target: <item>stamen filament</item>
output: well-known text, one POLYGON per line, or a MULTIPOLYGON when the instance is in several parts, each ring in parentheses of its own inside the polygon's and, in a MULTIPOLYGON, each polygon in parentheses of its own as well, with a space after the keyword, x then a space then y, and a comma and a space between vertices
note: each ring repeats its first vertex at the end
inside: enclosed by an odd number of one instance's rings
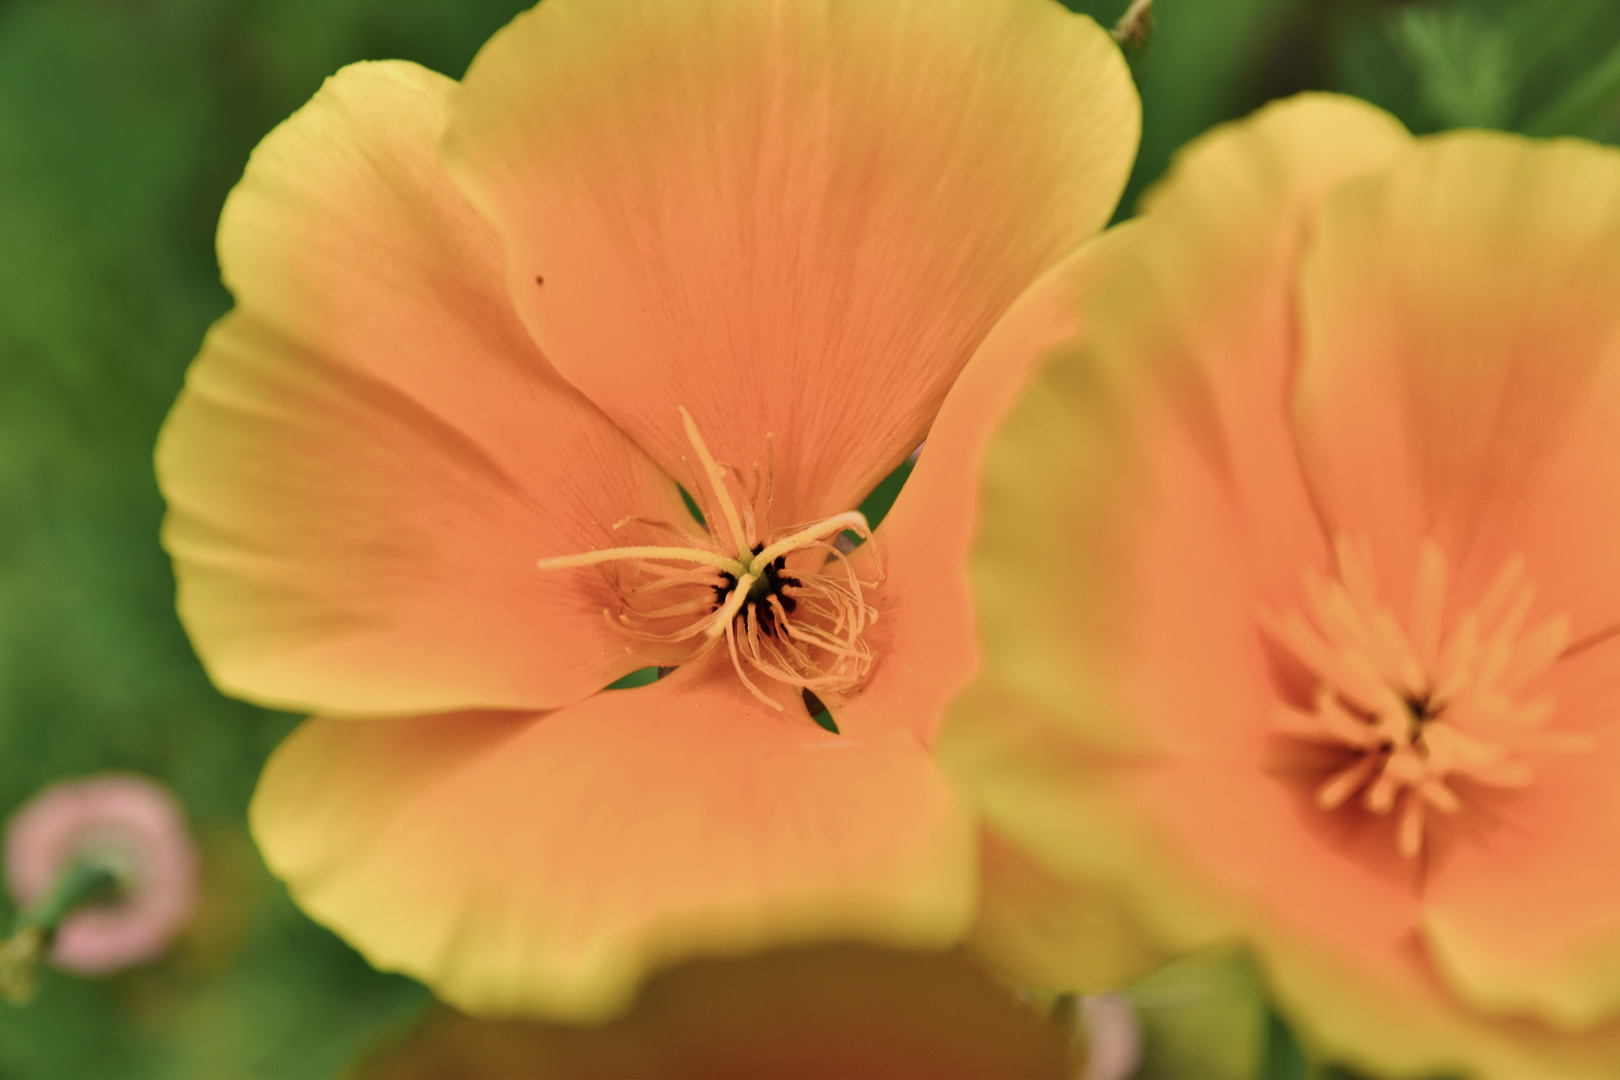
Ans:
POLYGON ((1316 797, 1317 806, 1325 810, 1332 810, 1343 804, 1348 798, 1363 786, 1376 770, 1379 764, 1378 758, 1372 755, 1364 755, 1352 764, 1336 773, 1317 790, 1316 797))
POLYGON ((1517 692, 1546 671, 1563 653, 1569 645, 1571 622, 1567 615, 1560 615, 1542 623, 1518 641, 1516 653, 1501 678, 1500 685, 1504 691, 1511 693, 1517 692))
POLYGON ((715 567, 735 576, 745 573, 747 568, 741 563, 714 552, 696 548, 649 546, 629 547, 598 550, 572 555, 553 557, 539 560, 537 566, 542 570, 554 570, 588 566, 614 561, 638 559, 657 559, 688 562, 715 567))
POLYGON ((760 690, 748 676, 739 657, 734 620, 727 620, 724 627, 724 633, 734 668, 742 682, 752 695, 778 712, 783 711, 783 706, 760 690))
POLYGON ((617 531, 629 524, 641 524, 657 530, 673 534, 689 546, 701 546, 707 542, 705 538, 697 536, 685 529, 669 522, 640 515, 633 515, 620 519, 611 526, 612 531, 617 531))
POLYGON ((739 560, 746 560, 748 553, 744 531, 738 511, 726 488, 724 471, 716 461, 705 444, 690 414, 684 406, 680 406, 679 411, 687 435, 704 470, 716 499, 719 503, 733 542, 737 546, 739 560))
POLYGON ((854 531, 870 540, 871 534, 865 515, 856 510, 828 517, 762 549, 754 559, 754 566, 766 566, 778 557, 807 546, 812 542, 847 529, 854 531))

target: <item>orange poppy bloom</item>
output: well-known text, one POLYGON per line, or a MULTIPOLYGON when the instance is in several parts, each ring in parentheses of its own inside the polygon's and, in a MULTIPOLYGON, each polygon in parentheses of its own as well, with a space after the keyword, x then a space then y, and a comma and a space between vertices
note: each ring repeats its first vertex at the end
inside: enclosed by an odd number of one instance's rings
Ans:
POLYGON ((1284 1008, 1321 1053, 1382 1072, 1539 1076, 1620 1074, 1620 733, 1614 712, 1620 669, 1620 152, 1471 131, 1414 140, 1384 113, 1347 99, 1306 96, 1209 135, 1185 152, 1090 301, 1087 333, 1037 376, 988 451, 986 505, 974 561, 985 648, 984 669, 944 728, 939 753, 980 795, 989 820, 1069 885, 1076 910, 1089 911, 1094 890, 1123 904, 1152 943, 1169 950, 1238 940, 1253 948, 1284 1008))
POLYGON ((680 956, 835 936, 922 947, 957 941, 973 913, 976 848, 971 820, 929 755, 941 706, 973 666, 963 562, 972 509, 963 471, 1034 348, 1073 322, 1067 297, 1092 270, 1073 250, 1106 223, 1133 155, 1139 110, 1123 59, 1103 30, 1048 0, 678 0, 549 0, 495 36, 460 84, 405 63, 349 67, 258 148, 220 223, 220 260, 237 305, 210 333, 157 450, 183 618, 215 682, 240 697, 315 714, 271 758, 250 812, 265 858, 305 909, 382 966, 419 976, 462 1009, 597 1018, 622 1006, 647 968, 680 956), (927 436, 930 448, 874 540, 849 556, 838 535, 867 530, 855 507, 927 436), (674 672, 638 689, 603 689, 653 664, 674 672), (812 720, 806 690, 830 706, 839 735, 812 720), (685 508, 679 484, 701 505, 707 529, 685 508))

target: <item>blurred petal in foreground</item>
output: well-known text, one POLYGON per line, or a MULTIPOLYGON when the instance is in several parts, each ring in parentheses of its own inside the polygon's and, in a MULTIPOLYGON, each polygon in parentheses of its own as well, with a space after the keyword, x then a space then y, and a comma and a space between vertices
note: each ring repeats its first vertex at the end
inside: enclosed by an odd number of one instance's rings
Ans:
POLYGON ((360 1068, 353 1080, 431 1080, 452 1076, 478 1080, 570 1078, 848 1078, 949 1080, 998 1076, 1057 1079, 1078 1074, 1062 1035, 973 964, 958 956, 907 955, 851 946, 824 946, 735 960, 691 962, 650 979, 630 1014, 605 1026, 588 1029, 515 1021, 476 1020, 446 1010, 360 1068))

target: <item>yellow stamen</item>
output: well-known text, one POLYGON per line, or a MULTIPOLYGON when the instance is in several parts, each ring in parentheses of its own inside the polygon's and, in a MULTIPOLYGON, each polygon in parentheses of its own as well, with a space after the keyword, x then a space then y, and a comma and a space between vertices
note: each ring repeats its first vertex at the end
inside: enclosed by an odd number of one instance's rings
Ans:
POLYGON ((870 541, 871 535, 865 516, 857 510, 833 516, 801 530, 762 549, 754 559, 754 565, 761 567, 768 565, 779 557, 808 546, 812 542, 848 529, 870 541))
POLYGON ((1364 756, 1334 775, 1317 790, 1316 802, 1324 810, 1335 809, 1364 785, 1378 767, 1378 758, 1371 756, 1364 756))
POLYGON ((1570 621, 1561 614, 1526 628, 1537 596, 1521 557, 1508 560, 1477 603, 1456 614, 1450 634, 1443 627, 1448 573, 1442 550, 1430 539, 1419 548, 1408 622, 1404 626, 1379 599, 1370 543, 1340 536, 1333 545, 1339 576, 1333 581, 1310 569, 1304 577, 1304 612, 1259 613, 1260 627, 1319 680, 1311 711, 1284 705, 1275 715, 1279 734, 1345 748, 1354 755, 1317 786, 1314 799, 1323 810, 1337 810, 1360 791, 1360 804, 1375 814, 1397 813, 1395 845, 1409 859, 1423 851, 1432 811, 1448 816, 1463 811, 1463 800, 1446 779, 1457 776, 1498 788, 1524 787, 1535 778, 1524 754, 1590 748, 1587 736, 1541 732, 1554 715, 1553 700, 1544 696, 1525 701, 1515 699, 1562 656, 1570 641, 1570 621))
POLYGON ((724 471, 713 457, 703 440, 689 412, 682 405, 679 410, 686 433, 703 468, 711 489, 720 507, 734 544, 737 548, 739 560, 747 560, 748 548, 738 510, 727 489, 724 471))
POLYGON ((620 610, 603 609, 608 624, 633 638, 665 645, 692 643, 680 663, 701 658, 723 638, 737 674, 750 693, 777 711, 784 706, 754 683, 746 669, 750 667, 776 681, 822 693, 847 691, 862 682, 875 660, 861 635, 878 617, 862 591, 876 583, 861 582, 848 558, 828 538, 851 531, 870 541, 871 529, 859 511, 842 512, 771 538, 769 523, 773 495, 772 438, 766 435, 766 468, 755 463, 747 470, 715 460, 687 409, 678 410, 702 473, 691 492, 714 531, 702 538, 669 523, 632 516, 614 523, 614 531, 635 523, 689 542, 686 546, 634 545, 542 559, 537 565, 547 571, 602 566, 621 603, 620 610), (815 570, 785 566, 788 556, 825 552, 815 570), (841 576, 829 569, 834 558, 844 563, 841 576), (735 481, 740 507, 730 486, 735 481), (735 546, 735 559, 725 552, 735 546))
POLYGON ((677 560, 715 567, 736 576, 746 572, 746 567, 736 560, 703 549, 651 546, 634 546, 593 551, 575 555, 561 556, 539 560, 537 564, 541 570, 569 569, 614 561, 648 559, 677 560))
MULTIPOLYGON (((739 655, 735 623, 734 619, 726 622, 724 631, 734 668, 745 687, 753 696, 778 712, 783 711, 783 706, 760 690, 747 675, 739 655)), ((748 617, 752 619, 752 608, 748 617)))

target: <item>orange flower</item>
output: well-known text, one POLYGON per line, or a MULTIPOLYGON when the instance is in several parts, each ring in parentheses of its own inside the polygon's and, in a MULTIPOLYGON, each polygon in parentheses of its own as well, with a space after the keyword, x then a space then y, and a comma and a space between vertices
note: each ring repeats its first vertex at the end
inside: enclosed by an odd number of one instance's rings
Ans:
POLYGON ((1095 890, 1122 903, 1161 949, 1237 940, 1253 947, 1286 1010, 1321 1052, 1379 1071, 1531 1076, 1620 1074, 1620 739, 1620 662, 1620 152, 1469 131, 1413 141, 1388 115, 1346 99, 1307 96, 1216 132, 1186 151, 1126 243, 1117 272, 1092 295, 1087 335, 1037 376, 988 452, 986 509, 974 564, 985 642, 985 669, 946 726, 939 753, 981 796, 989 820, 1070 885, 1076 910, 1090 911, 1095 890))
POLYGON ((461 84, 404 63, 349 67, 260 146, 222 215, 220 262, 239 306, 210 333, 157 451, 184 619, 215 681, 240 697, 317 714, 275 752, 251 808, 264 855, 303 906, 382 966, 418 975, 463 1009, 593 1018, 622 1007, 646 968, 684 955, 835 936, 917 946, 956 941, 972 913, 976 856, 970 817, 938 774, 929 752, 942 704, 973 667, 964 558, 972 511, 964 474, 1034 349, 1073 326, 1071 296, 1093 272, 1093 256, 1068 254, 1106 222, 1134 151, 1138 107, 1123 61, 1106 33, 1048 0, 549 0, 492 39, 461 84), (927 436, 930 448, 874 541, 846 557, 837 534, 865 529, 855 506, 927 436), (677 670, 640 689, 601 691, 650 664, 677 670), (812 721, 804 690, 829 704, 842 735, 812 721), (677 481, 703 506, 707 531, 685 510, 677 481))

